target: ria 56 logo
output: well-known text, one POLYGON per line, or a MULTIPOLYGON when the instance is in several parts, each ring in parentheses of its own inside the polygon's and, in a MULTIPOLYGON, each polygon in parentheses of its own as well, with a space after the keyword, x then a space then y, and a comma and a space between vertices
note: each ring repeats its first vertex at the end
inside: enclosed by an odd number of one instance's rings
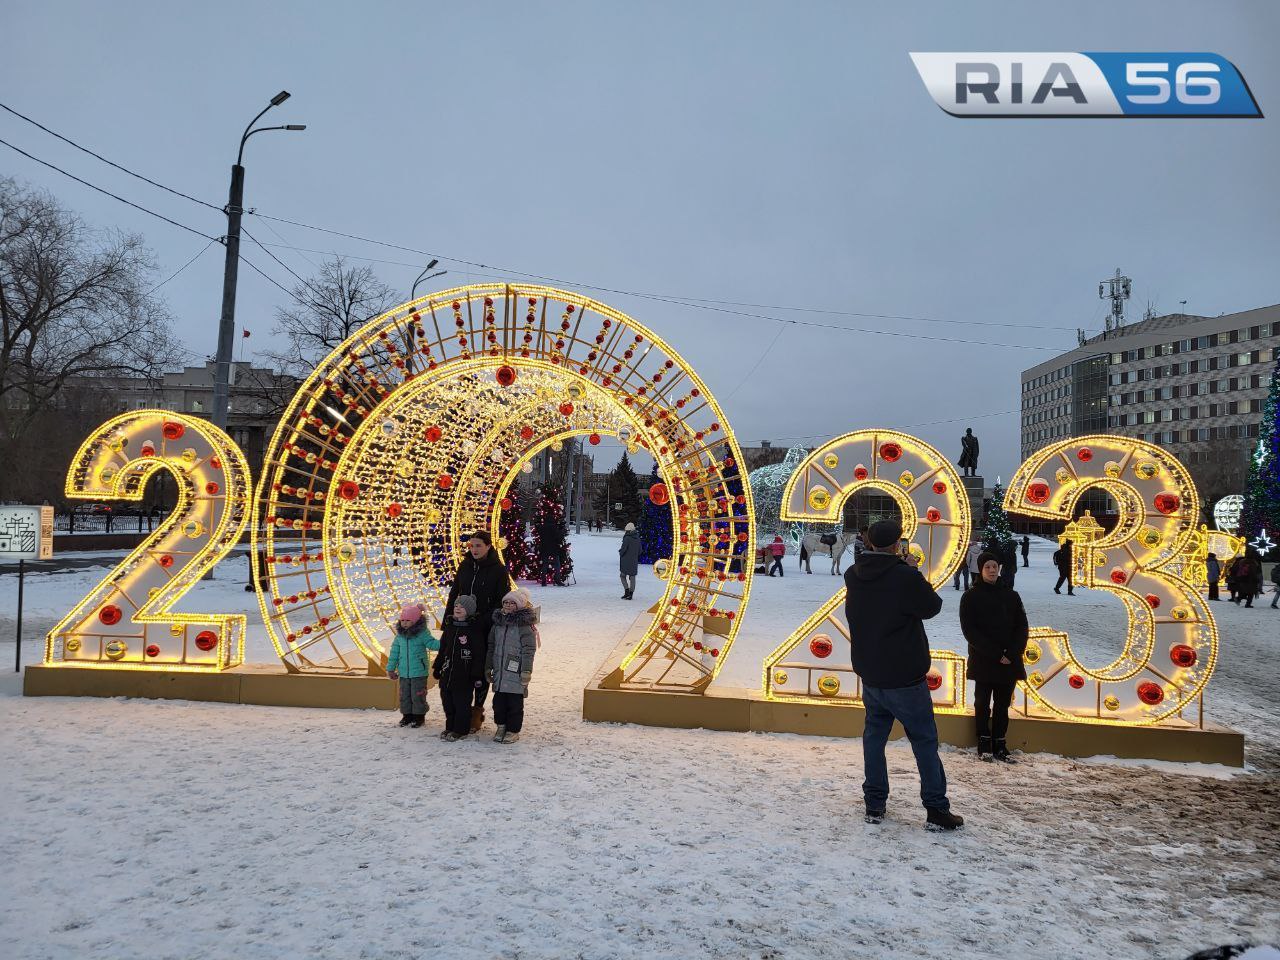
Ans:
POLYGON ((1263 116, 1241 73, 1230 61, 1211 53, 1064 52, 1060 53, 911 53, 912 60, 935 102, 950 115, 966 117, 1212 117, 1259 118, 1263 116))

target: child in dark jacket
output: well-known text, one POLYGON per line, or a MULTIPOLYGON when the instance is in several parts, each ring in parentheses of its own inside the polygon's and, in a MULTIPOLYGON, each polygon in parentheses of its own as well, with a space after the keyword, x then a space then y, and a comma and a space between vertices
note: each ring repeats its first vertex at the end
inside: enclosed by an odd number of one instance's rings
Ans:
POLYGON ((471 708, 475 690, 483 684, 487 660, 487 626, 476 621, 476 599, 469 594, 457 597, 451 616, 447 618, 442 631, 440 650, 433 667, 433 675, 439 682, 441 700, 446 719, 445 729, 441 734, 441 739, 451 742, 467 737, 471 729, 471 708))

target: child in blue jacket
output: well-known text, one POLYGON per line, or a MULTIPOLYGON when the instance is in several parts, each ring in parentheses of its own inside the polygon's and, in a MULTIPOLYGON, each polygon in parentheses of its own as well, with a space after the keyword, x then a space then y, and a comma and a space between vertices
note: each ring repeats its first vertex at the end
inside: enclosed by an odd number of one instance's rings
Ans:
POLYGON ((393 642, 388 654, 387 676, 399 680, 400 726, 422 727, 429 707, 426 700, 427 677, 429 672, 428 653, 439 649, 439 642, 428 630, 422 604, 409 604, 402 609, 393 642))

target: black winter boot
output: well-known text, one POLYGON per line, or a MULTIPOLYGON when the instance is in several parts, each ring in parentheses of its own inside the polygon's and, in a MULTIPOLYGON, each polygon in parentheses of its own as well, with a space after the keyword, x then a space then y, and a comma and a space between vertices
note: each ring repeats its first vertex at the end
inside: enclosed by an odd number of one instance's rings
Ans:
POLYGON ((1006 739, 998 739, 993 741, 993 760, 1011 764, 1016 762, 1012 757, 1007 747, 1006 739))
POLYGON ((402 727, 408 726, 415 717, 411 714, 404 714, 401 718, 398 725, 402 727))
POLYGON ((412 728, 420 728, 424 725, 425 715, 420 714, 418 715, 413 715, 409 726, 412 728))
POLYGON ((865 810, 864 821, 869 824, 878 824, 882 822, 885 816, 884 809, 876 810, 867 805, 865 810))
POLYGON ((934 808, 927 808, 926 829, 932 832, 952 831, 962 828, 964 822, 963 818, 948 811, 934 808))
POLYGON ((979 736, 978 741, 977 755, 980 760, 991 761, 993 758, 992 754, 993 748, 992 738, 989 736, 979 736))

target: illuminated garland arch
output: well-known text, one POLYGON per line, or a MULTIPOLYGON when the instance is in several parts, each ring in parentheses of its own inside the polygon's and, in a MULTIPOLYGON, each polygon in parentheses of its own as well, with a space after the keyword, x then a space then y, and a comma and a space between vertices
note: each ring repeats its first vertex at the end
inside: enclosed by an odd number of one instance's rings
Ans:
POLYGON ((644 634, 624 656, 613 682, 630 687, 704 690, 727 657, 749 596, 752 566, 747 556, 754 539, 751 492, 740 469, 741 453, 717 403, 689 365, 667 344, 625 314, 581 295, 546 287, 492 284, 455 288, 400 306, 369 322, 327 357, 297 391, 268 448, 256 495, 260 522, 254 528, 255 561, 270 588, 260 593, 264 618, 278 653, 289 670, 348 672, 381 662, 399 606, 419 600, 438 613, 459 560, 464 533, 485 522, 498 540, 498 504, 524 461, 557 438, 589 432, 616 435, 653 456, 671 502, 677 554, 665 568, 666 589, 644 634))

